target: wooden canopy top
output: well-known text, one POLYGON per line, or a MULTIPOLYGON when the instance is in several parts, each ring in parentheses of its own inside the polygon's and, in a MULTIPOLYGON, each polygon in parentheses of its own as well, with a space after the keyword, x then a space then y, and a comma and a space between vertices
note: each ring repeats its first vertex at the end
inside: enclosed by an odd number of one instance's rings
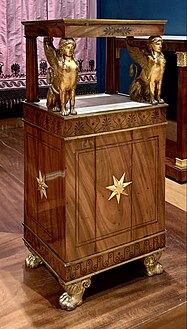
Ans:
POLYGON ((47 20, 27 21, 23 21, 22 24, 24 25, 25 35, 27 37, 47 36, 56 37, 97 37, 136 36, 157 35, 164 35, 164 24, 167 23, 167 20, 124 20, 102 19, 58 19, 56 20, 47 20))

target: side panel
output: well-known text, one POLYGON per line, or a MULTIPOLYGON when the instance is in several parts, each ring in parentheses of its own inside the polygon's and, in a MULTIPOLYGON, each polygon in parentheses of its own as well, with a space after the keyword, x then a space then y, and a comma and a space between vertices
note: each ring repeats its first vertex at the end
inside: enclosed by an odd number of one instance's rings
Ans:
POLYGON ((25 125, 25 204, 25 224, 50 248, 57 253, 60 257, 64 258, 65 254, 64 242, 65 226, 65 206, 64 183, 63 149, 61 140, 44 132, 26 124, 25 125), (44 190, 44 194, 37 181, 37 177, 43 180, 47 186, 44 190), (45 197, 45 191, 47 198, 45 197))

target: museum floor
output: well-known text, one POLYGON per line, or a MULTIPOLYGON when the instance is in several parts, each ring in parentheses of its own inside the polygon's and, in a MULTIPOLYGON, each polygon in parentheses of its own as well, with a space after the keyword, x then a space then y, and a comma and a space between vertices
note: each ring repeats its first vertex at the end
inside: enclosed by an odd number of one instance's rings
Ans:
POLYGON ((166 249, 161 258, 161 262, 164 268, 164 274, 148 277, 144 274, 141 262, 136 261, 92 277, 92 284, 84 293, 84 302, 81 306, 70 312, 61 309, 58 302, 59 297, 62 293, 62 288, 50 272, 43 266, 33 270, 25 268, 24 262, 28 252, 22 240, 23 234, 22 224, 23 220, 23 130, 22 124, 18 119, 16 124, 9 121, 0 131, 0 293, 1 297, 0 304, 0 328, 85 328, 186 328, 186 285, 187 281, 186 272, 186 206, 187 184, 178 184, 166 178, 166 220, 167 238, 166 249))

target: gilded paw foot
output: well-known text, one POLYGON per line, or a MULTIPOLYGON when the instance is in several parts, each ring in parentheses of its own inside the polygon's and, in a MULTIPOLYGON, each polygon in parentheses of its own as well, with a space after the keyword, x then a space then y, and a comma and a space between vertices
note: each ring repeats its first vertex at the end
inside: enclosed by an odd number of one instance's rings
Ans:
POLYGON ((59 303, 62 309, 69 310, 69 311, 74 309, 78 306, 82 304, 82 302, 83 302, 81 297, 79 298, 76 297, 78 296, 71 296, 67 294, 69 293, 65 292, 60 296, 59 301, 59 303))
POLYGON ((71 109, 70 114, 73 115, 77 115, 77 113, 75 109, 71 109))
POLYGON ((91 283, 91 279, 89 278, 82 280, 77 282, 66 285, 60 280, 59 281, 60 283, 66 291, 60 296, 59 301, 61 308, 69 311, 74 309, 78 306, 82 304, 83 300, 82 298, 84 293, 85 289, 89 287, 91 283))
POLYGON ((30 268, 36 268, 44 263, 42 261, 36 254, 32 253, 30 253, 26 259, 25 262, 27 267, 30 268))
POLYGON ((68 116, 70 114, 70 110, 68 109, 64 109, 66 110, 62 110, 61 113, 63 116, 68 116))
POLYGON ((158 98, 158 103, 160 104, 164 104, 164 100, 162 98, 158 98))
POLYGON ((153 105, 157 105, 158 103, 159 102, 155 99, 151 99, 150 103, 153 105))
POLYGON ((154 275, 163 273, 163 267, 161 263, 160 265, 159 261, 155 266, 148 267, 146 272, 148 276, 152 276, 154 275))
POLYGON ((152 276, 156 274, 160 274, 163 273, 163 268, 162 264, 159 263, 158 260, 160 258, 161 254, 161 252, 157 252, 149 256, 145 257, 144 262, 145 267, 146 271, 146 273, 148 276, 152 276))

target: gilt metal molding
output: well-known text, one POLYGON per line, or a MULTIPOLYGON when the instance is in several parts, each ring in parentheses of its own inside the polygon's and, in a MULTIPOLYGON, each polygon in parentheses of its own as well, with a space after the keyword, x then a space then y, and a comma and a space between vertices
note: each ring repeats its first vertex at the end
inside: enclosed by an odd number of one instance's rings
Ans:
POLYGON ((177 158, 175 160, 175 166, 180 169, 182 170, 186 170, 187 168, 187 159, 183 159, 177 158))

